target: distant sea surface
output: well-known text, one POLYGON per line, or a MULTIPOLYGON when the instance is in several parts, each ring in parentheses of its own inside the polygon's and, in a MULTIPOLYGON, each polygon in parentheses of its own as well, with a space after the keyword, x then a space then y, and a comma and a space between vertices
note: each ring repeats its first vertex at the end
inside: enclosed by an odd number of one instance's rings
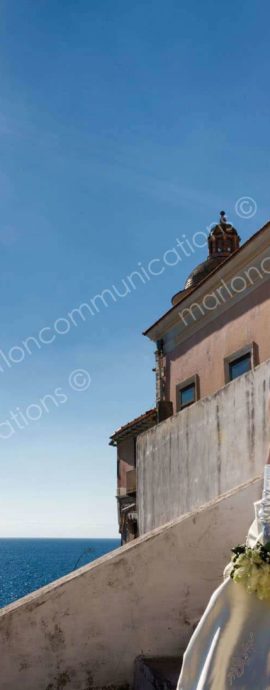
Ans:
POLYGON ((121 542, 117 539, 0 539, 0 608, 55 580, 86 564, 119 547, 121 542))

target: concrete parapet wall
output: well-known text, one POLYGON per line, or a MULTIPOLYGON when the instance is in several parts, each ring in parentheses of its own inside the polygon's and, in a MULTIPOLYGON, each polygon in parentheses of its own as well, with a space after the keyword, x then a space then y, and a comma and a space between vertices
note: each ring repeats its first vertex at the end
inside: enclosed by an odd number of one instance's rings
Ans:
POLYGON ((234 380, 212 396, 203 399, 139 436, 137 440, 137 504, 139 524, 139 533, 143 534, 207 502, 261 472, 264 464, 269 440, 268 414, 267 409, 270 384, 270 359, 248 373, 234 380))
POLYGON ((0 611, 0 655, 1 661, 0 690, 105 690, 126 690, 131 687, 135 657, 141 654, 149 656, 175 655, 183 651, 212 591, 221 580, 223 569, 229 558, 231 546, 244 539, 248 527, 253 518, 253 502, 261 495, 261 479, 255 479, 200 509, 158 529, 0 611))

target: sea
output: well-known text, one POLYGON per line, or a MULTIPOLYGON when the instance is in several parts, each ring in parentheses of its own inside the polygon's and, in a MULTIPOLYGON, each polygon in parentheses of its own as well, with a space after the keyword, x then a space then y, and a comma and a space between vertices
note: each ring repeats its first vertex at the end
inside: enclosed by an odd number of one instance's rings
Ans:
POLYGON ((0 538, 0 607, 3 607, 39 588, 50 583, 59 578, 112 551, 120 546, 120 539, 114 539, 16 539, 0 538))

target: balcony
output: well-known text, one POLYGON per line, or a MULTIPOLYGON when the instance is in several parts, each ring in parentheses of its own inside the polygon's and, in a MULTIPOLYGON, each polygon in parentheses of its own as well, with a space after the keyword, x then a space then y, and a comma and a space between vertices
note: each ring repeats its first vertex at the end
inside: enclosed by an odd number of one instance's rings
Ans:
POLYGON ((135 468, 126 472, 126 492, 127 494, 131 494, 136 493, 136 470, 135 468))

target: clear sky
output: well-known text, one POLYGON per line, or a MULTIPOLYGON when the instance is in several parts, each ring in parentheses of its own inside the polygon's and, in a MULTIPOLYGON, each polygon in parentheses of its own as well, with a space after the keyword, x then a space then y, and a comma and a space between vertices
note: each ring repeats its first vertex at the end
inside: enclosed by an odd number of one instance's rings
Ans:
POLYGON ((74 326, 67 314, 113 285, 123 292, 123 279, 176 245, 176 239, 205 230, 223 207, 244 241, 270 217, 269 172, 269 3, 265 0, 229 0, 225 3, 195 0, 2 0, 0 7, 0 205, 1 316, 0 355, 0 536, 117 536, 115 495, 116 473, 115 449, 108 447, 108 437, 116 428, 155 404, 153 344, 140 333, 169 307, 171 295, 180 289, 190 269, 206 256, 205 247, 146 281, 134 277, 135 289, 95 310, 74 326), (238 198, 249 196, 256 202, 257 212, 239 217, 234 209, 238 198))

